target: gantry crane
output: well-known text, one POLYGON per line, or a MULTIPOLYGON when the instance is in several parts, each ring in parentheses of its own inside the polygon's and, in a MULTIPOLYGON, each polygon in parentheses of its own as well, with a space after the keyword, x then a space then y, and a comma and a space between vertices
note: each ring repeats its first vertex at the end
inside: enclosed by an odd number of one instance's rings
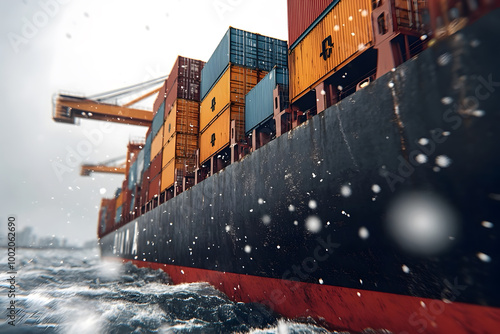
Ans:
POLYGON ((108 173, 121 174, 125 174, 126 170, 126 165, 125 161, 118 164, 116 164, 117 161, 124 160, 125 156, 120 157, 116 158, 97 164, 82 164, 81 169, 80 176, 90 176, 91 173, 108 173))
POLYGON ((129 141, 127 148, 127 155, 111 159, 107 161, 97 164, 82 164, 81 169, 80 176, 89 176, 93 172, 104 173, 125 174, 129 172, 130 164, 134 156, 137 155, 144 146, 144 140, 135 139, 129 141), (125 161, 118 164, 115 162, 122 160, 125 159, 125 161))
POLYGON ((158 92, 160 88, 151 91, 121 106, 107 102, 107 101, 128 95, 163 82, 167 77, 162 77, 139 84, 115 90, 90 97, 83 97, 66 94, 59 94, 54 97, 53 102, 53 111, 52 116, 54 121, 72 124, 75 124, 75 118, 81 118, 122 123, 143 126, 150 126, 152 121, 153 115, 151 111, 139 109, 131 108, 131 106, 144 99, 158 92))

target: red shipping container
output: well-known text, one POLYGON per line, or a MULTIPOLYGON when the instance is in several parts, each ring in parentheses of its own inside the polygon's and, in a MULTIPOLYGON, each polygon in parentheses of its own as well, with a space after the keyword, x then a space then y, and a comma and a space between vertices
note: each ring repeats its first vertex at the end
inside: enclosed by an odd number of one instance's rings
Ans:
POLYGON ((157 156, 153 159, 149 168, 149 175, 150 181, 155 177, 160 174, 161 174, 162 166, 163 149, 161 149, 157 156))
POLYGON ((116 200, 117 199, 114 198, 110 199, 107 206, 106 215, 106 233, 108 233, 112 231, 114 226, 115 213, 116 209, 116 200))
POLYGON ((160 90, 158 93, 157 97, 155 100, 153 107, 153 114, 156 114, 161 104, 165 99, 165 95, 166 91, 167 80, 166 79, 160 90))
POLYGON ((148 193, 148 202, 156 197, 159 197, 161 189, 160 187, 161 185, 161 174, 158 175, 150 181, 148 193))
POLYGON ((327 8, 332 2, 339 2, 336 0, 310 0, 306 1, 302 0, 287 0, 288 24, 288 38, 289 48, 293 50, 294 43, 309 27, 327 8))
POLYGON ((174 103, 176 99, 180 98, 189 100, 200 101, 200 91, 201 71, 205 63, 202 61, 178 56, 178 57, 172 69, 166 82, 165 116, 168 112, 174 103))
POLYGON ((140 198, 140 203, 141 207, 147 203, 147 201, 148 195, 147 197, 149 186, 149 169, 146 169, 144 173, 143 178, 141 185, 140 198))

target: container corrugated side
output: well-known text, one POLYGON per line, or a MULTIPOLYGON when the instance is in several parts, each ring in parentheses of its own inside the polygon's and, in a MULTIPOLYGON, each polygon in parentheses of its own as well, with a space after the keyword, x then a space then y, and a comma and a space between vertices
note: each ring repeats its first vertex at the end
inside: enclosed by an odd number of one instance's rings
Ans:
POLYGON ((164 147, 163 152, 163 158, 162 167, 166 166, 172 159, 177 158, 181 158, 185 159, 192 169, 195 161, 195 156, 198 145, 198 135, 193 135, 181 133, 177 133, 171 137, 171 138, 164 147))
POLYGON ((155 137, 158 132, 163 124, 164 120, 165 104, 166 103, 162 103, 157 113, 156 114, 153 118, 152 124, 151 126, 152 132, 152 136, 155 137))
POLYGON ((288 71, 286 68, 276 67, 271 71, 246 95, 245 102, 245 133, 248 135, 254 128, 273 117, 274 112, 274 103, 273 92, 277 84, 288 87, 288 71))
POLYGON ((165 118, 168 111, 170 110, 177 99, 183 99, 196 101, 200 101, 201 72, 205 63, 202 61, 179 56, 176 61, 167 80, 167 87, 165 103, 165 118))
POLYGON ((162 166, 162 159, 163 153, 162 155, 163 149, 160 150, 160 151, 152 161, 149 169, 149 175, 150 181, 161 172, 162 166))
POLYGON ((245 104, 245 95, 264 77, 266 73, 262 71, 249 69, 231 64, 226 71, 202 101, 200 105, 200 129, 204 130, 211 122, 217 118, 219 114, 231 104, 238 104, 242 106, 245 104))
POLYGON ((165 145, 172 135, 177 132, 197 135, 199 131, 199 116, 200 102, 181 99, 177 99, 175 102, 173 107, 166 117, 163 132, 163 145, 165 145))
POLYGON ((148 169, 150 165, 151 157, 151 153, 152 137, 152 133, 151 133, 146 137, 146 141, 143 151, 144 149, 144 170, 148 169))
POLYGON ((371 22, 371 0, 342 0, 300 41, 295 48, 290 51, 289 58, 290 84, 290 97, 293 102, 334 72, 369 47, 373 41, 371 22))
POLYGON ((156 98, 153 105, 153 112, 156 113, 160 106, 163 101, 164 103, 165 98, 167 83, 166 79, 165 81, 160 89, 156 98))
POLYGON ((287 0, 288 28, 288 40, 291 50, 293 45, 297 40, 309 27, 327 8, 332 2, 336 2, 339 0, 287 0))
POLYGON ((162 148, 163 146, 163 124, 162 126, 155 137, 154 138, 152 142, 151 149, 151 160, 153 160, 158 154, 162 148))
POLYGON ((117 224, 121 222, 122 214, 122 207, 121 205, 116 208, 114 223, 117 224))
POLYGON ((222 39, 207 63, 205 65, 201 73, 202 78, 201 85, 201 99, 203 100, 210 90, 226 70, 229 63, 239 66, 255 69, 269 71, 276 65, 286 66, 287 60, 286 56, 287 52, 286 42, 272 38, 237 29, 230 27, 222 39), (259 38, 261 47, 259 50, 259 38))
POLYGON ((144 169, 144 160, 145 152, 144 148, 138 153, 137 160, 137 173, 136 171, 137 177, 137 184, 139 184, 143 181, 142 180, 144 169))
POLYGON ((150 180, 148 194, 148 201, 151 200, 160 195, 161 175, 161 170, 160 173, 150 180))
POLYGON ((281 67, 287 67, 288 59, 288 45, 286 41, 281 40, 261 35, 257 35, 257 45, 258 59, 257 68, 268 72, 276 66, 281 67))
POLYGON ((178 175, 182 177, 182 174, 184 170, 185 164, 183 158, 176 158, 170 160, 164 167, 162 171, 161 190, 162 191, 169 188, 173 186, 176 181, 182 182, 182 178, 178 180, 175 179, 175 171, 177 171, 178 175))
POLYGON ((217 153, 222 149, 228 145, 230 141, 230 121, 231 111, 228 107, 205 131, 200 134, 199 144, 200 154, 200 163, 203 163, 207 160, 213 155, 217 153))
POLYGON ((128 177, 128 188, 131 189, 136 186, 137 182, 137 164, 138 160, 135 160, 130 167, 128 177))

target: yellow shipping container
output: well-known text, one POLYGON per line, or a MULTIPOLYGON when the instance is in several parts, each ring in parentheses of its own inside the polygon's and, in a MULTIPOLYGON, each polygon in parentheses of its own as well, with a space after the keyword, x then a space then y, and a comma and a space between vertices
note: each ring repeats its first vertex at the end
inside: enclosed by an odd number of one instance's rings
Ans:
MULTIPOLYGON (((185 169, 185 165, 182 158, 177 158, 175 159, 171 159, 164 167, 162 171, 161 178, 162 176, 161 183, 161 189, 162 193, 165 189, 167 189, 173 186, 175 181, 175 172, 177 169, 177 176, 180 177, 183 175, 185 169)), ((177 181, 182 183, 182 177, 177 181)))
POLYGON ((268 73, 264 71, 250 69, 230 64, 228 68, 202 101, 200 107, 200 129, 203 130, 222 112, 226 109, 229 104, 239 104, 244 106, 245 100, 245 95, 268 73))
POLYGON ((164 147, 162 161, 162 167, 164 167, 175 157, 176 149, 176 135, 172 135, 171 137, 164 147))
POLYGON ((122 190, 116 200, 116 206, 115 204, 116 208, 117 208, 121 206, 123 202, 123 190, 122 190))
POLYGON ((199 113, 200 103, 196 101, 177 99, 170 110, 165 113, 165 122, 163 132, 163 145, 165 146, 173 134, 178 133, 198 135, 199 131, 199 113))
POLYGON ((371 46, 373 39, 371 20, 372 5, 370 0, 341 0, 309 33, 289 54, 290 86, 290 100, 295 101, 330 75, 371 46))
POLYGON ((154 161, 153 160, 157 155, 159 153, 163 146, 163 129, 164 125, 162 125, 162 126, 154 139, 153 139, 151 147, 151 152, 150 161, 154 161))
MULTIPOLYGON (((222 149, 229 145, 230 141, 231 109, 227 108, 211 125, 200 134, 199 146, 200 152, 200 162, 203 163, 207 160, 213 155, 217 153, 222 149)), ((243 116, 243 125, 244 123, 244 114, 243 116)))

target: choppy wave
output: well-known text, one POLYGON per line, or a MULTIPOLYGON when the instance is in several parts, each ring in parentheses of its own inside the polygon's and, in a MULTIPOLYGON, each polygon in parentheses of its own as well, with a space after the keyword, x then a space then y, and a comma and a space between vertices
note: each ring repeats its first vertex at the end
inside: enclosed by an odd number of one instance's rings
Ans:
MULTIPOLYGON (((97 250, 43 250, 19 249, 17 255, 18 273, 16 277, 16 327, 7 324, 5 312, 0 327, 0 333, 205 333, 329 333, 325 329, 311 324, 305 324, 281 319, 263 306, 259 304, 233 302, 225 295, 206 283, 198 283, 174 285, 170 284, 170 278, 161 270, 156 271, 136 267, 132 265, 101 261, 97 250)), ((10 300, 7 296, 9 276, 4 272, 0 277, 0 308, 5 311, 10 300)), ((3 255, 0 262, 6 264, 7 260, 3 255)))

